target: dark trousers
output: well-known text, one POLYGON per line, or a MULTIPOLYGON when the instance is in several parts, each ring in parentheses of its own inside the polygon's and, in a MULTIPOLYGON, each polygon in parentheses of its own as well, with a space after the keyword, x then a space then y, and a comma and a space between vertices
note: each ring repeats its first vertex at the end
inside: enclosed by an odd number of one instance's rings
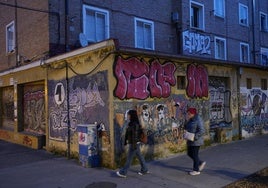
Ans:
POLYGON ((195 171, 199 171, 199 166, 202 164, 203 160, 202 162, 199 158, 199 150, 200 146, 187 146, 187 154, 193 161, 193 170, 195 171))

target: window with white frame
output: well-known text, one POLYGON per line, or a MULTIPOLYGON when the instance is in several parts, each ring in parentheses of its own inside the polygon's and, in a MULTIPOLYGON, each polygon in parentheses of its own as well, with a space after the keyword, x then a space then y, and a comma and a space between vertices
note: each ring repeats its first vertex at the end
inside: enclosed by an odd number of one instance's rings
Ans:
POLYGON ((221 17, 225 17, 225 0, 214 0, 214 14, 217 16, 221 17))
POLYGON ((261 54, 260 52, 261 57, 261 61, 260 64, 266 66, 268 66, 268 48, 261 48, 261 54))
POLYGON ((89 43, 90 42, 98 42, 109 38, 109 12, 105 10, 98 8, 86 5, 83 5, 83 32, 85 35, 89 43))
POLYGON ((204 5, 193 1, 191 1, 190 12, 190 23, 191 27, 198 29, 204 30, 204 5))
POLYGON ((249 45, 246 43, 242 43, 241 41, 240 46, 240 62, 247 63, 251 62, 250 61, 249 50, 249 45))
POLYGON ((239 24, 246 26, 248 26, 248 8, 247 6, 240 3, 239 4, 239 24))
POLYGON ((13 20, 12 22, 7 25, 6 28, 6 52, 9 53, 14 51, 15 49, 15 25, 13 20))
POLYGON ((134 18, 135 30, 135 47, 137 48, 141 48, 145 49, 154 50, 154 23, 151 21, 143 19, 138 18, 134 18))
POLYGON ((226 59, 226 39, 218 37, 215 37, 215 59, 227 60, 226 59))
POLYGON ((262 12, 260 14, 260 30, 263 31, 268 31, 268 23, 267 14, 266 14, 262 12))

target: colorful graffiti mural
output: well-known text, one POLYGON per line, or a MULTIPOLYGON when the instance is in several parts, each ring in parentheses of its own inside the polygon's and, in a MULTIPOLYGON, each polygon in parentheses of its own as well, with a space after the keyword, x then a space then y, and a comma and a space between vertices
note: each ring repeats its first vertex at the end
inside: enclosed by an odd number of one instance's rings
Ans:
POLYGON ((188 82, 186 90, 188 97, 193 98, 199 98, 208 97, 208 74, 206 68, 202 65, 189 64, 187 68, 187 78, 188 82))
MULTIPOLYGON (((104 128, 108 129, 108 119, 109 110, 107 105, 108 101, 108 90, 107 71, 99 72, 93 75, 83 76, 77 75, 69 79, 69 112, 71 135, 75 132, 78 124, 91 124, 96 122, 100 123, 101 121, 106 127, 104 128)), ((67 97, 66 86, 66 80, 49 80, 49 107, 50 105, 49 114, 49 126, 50 138, 64 141, 67 137, 68 121, 67 97)))
POLYGON ((175 69, 175 64, 168 62, 163 63, 165 64, 160 64, 159 60, 153 60, 150 64, 144 61, 134 57, 130 58, 126 60, 119 56, 115 64, 115 69, 114 73, 117 80, 117 85, 114 92, 116 97, 120 99, 128 99, 132 98, 141 99, 145 99, 149 97, 166 98, 170 95, 171 90, 171 86, 174 86, 176 82, 174 75, 175 69))
POLYGON ((201 110, 199 115, 208 114, 207 108, 203 108, 203 106, 208 106, 208 102, 200 100, 189 100, 184 94, 176 95, 172 94, 169 98, 165 99, 160 99, 156 101, 142 101, 133 103, 129 102, 116 102, 114 106, 115 106, 115 138, 116 152, 119 156, 123 154, 124 148, 124 138, 125 130, 127 123, 125 115, 128 110, 133 108, 137 109, 141 125, 146 130, 148 137, 148 141, 146 155, 150 157, 157 153, 161 153, 164 155, 169 155, 175 151, 179 151, 184 145, 182 144, 184 143, 183 136, 184 124, 186 120, 186 113, 188 106, 194 106, 201 110))
POLYGON ((242 136, 244 137, 248 137, 263 133, 268 131, 268 110, 267 91, 264 91, 258 88, 248 89, 244 87, 239 88, 241 92, 240 96, 241 102, 241 120, 242 136))
POLYGON ((23 103, 24 109, 24 130, 28 132, 31 132, 39 134, 45 134, 46 130, 45 129, 46 125, 45 110, 45 99, 44 84, 35 84, 34 83, 30 84, 24 85, 24 94, 23 98, 24 104, 23 103))
POLYGON ((9 130, 13 130, 14 128, 14 91, 13 87, 4 87, 6 88, 2 88, 2 97, 1 102, 2 106, 1 111, 2 123, 2 127, 9 130))

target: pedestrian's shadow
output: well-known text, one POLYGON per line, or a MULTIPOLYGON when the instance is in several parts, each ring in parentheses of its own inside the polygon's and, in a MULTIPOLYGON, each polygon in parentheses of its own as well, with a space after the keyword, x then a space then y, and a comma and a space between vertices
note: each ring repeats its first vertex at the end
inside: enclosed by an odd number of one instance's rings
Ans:
POLYGON ((172 169, 185 172, 188 172, 192 170, 193 169, 189 168, 189 166, 185 167, 187 166, 183 166, 173 165, 166 162, 158 161, 153 161, 152 164, 156 166, 158 166, 164 168, 172 169))

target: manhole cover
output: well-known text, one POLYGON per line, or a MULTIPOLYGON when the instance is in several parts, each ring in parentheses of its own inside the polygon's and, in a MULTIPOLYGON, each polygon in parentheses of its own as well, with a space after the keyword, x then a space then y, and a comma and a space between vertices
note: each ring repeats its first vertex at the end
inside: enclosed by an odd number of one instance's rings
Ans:
POLYGON ((117 186, 115 183, 111 182, 95 182, 93 183, 88 185, 84 188, 116 188, 117 186))

